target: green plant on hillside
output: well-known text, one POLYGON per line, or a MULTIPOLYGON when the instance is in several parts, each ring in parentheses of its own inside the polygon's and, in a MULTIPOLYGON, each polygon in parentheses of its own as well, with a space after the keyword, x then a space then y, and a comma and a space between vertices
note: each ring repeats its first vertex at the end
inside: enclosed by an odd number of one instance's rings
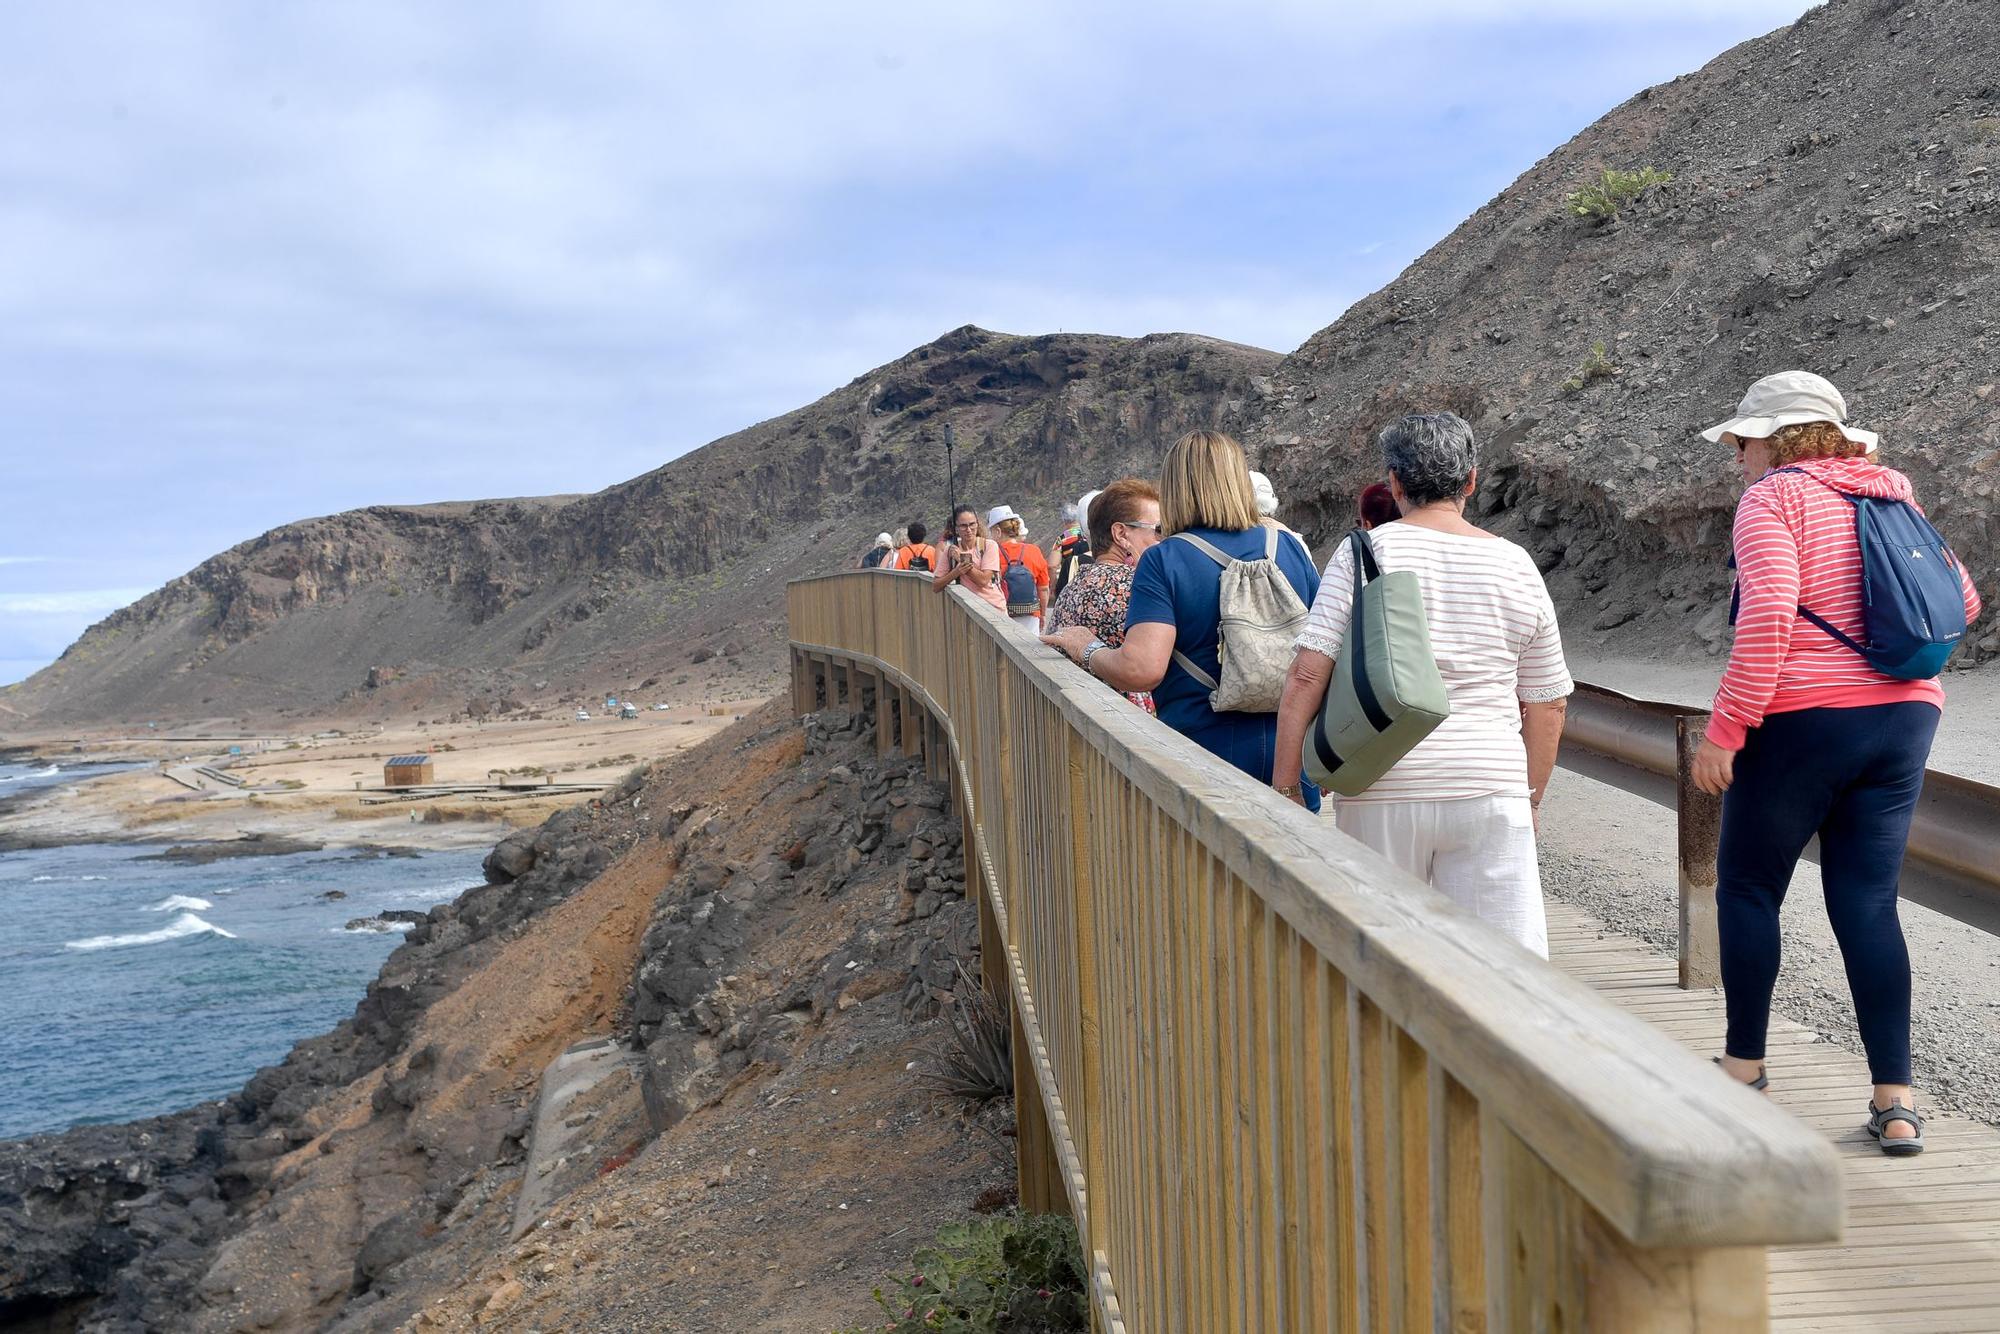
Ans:
POLYGON ((1571 215, 1602 223, 1616 218, 1623 207, 1635 200, 1651 187, 1668 183, 1673 179, 1670 173, 1647 167, 1635 172, 1606 169, 1597 181, 1567 195, 1566 204, 1571 215))
POLYGON ((1083 1256, 1074 1223, 1060 1216, 1011 1213, 978 1223, 948 1225, 940 1230, 935 1244, 914 1253, 915 1272, 873 1292, 889 1320, 878 1326, 857 1326, 842 1334, 1048 1334, 1065 1334, 1090 1328, 1083 1256))
POLYGON ((1011 1039, 1012 1023, 1011 1010, 959 964, 955 1003, 948 1010, 949 1031, 944 1039, 927 1049, 935 1065, 922 1082, 933 1092, 978 1103, 1012 1095, 1014 1088, 1011 1039))
POLYGON ((1609 378, 1616 374, 1616 365, 1609 357, 1604 342, 1594 342, 1588 356, 1575 374, 1562 385, 1565 393, 1576 393, 1598 380, 1609 378))

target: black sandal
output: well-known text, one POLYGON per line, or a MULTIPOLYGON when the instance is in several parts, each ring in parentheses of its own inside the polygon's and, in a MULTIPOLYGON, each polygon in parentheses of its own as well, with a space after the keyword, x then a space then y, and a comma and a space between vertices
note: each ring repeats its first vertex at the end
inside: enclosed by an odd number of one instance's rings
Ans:
POLYGON ((1924 1152, 1924 1121, 1914 1110, 1893 1102, 1888 1108, 1877 1109, 1870 1099, 1868 1104, 1869 1118, 1866 1128, 1877 1141, 1882 1152, 1889 1156, 1914 1156, 1924 1152), (1907 1123, 1914 1129, 1915 1135, 1906 1138, 1885 1136, 1887 1125, 1896 1121, 1907 1123))
MULTIPOLYGON (((1755 1081, 1736 1081, 1755 1091, 1764 1092, 1769 1089, 1769 1080, 1767 1071, 1761 1068, 1755 1081)), ((1712 1058, 1714 1064, 1721 1067, 1722 1057, 1712 1058)), ((1734 1075, 1729 1077, 1734 1079, 1734 1075)))

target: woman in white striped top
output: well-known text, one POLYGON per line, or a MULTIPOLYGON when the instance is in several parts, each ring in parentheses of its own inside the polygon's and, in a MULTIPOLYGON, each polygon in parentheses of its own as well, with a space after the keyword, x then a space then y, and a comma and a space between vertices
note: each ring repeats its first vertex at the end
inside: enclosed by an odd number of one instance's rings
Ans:
MULTIPOLYGON (((1547 955, 1547 935, 1535 843, 1535 813, 1552 771, 1572 681, 1564 660, 1555 610, 1539 571, 1525 549, 1469 523, 1463 510, 1477 483, 1476 443, 1468 424, 1450 412, 1406 417, 1380 434, 1390 487, 1403 517, 1369 533, 1382 571, 1413 571, 1420 585, 1431 641, 1452 709, 1449 717, 1363 794, 1338 801, 1336 824, 1537 954, 1547 955)), ((1348 626, 1354 579, 1352 544, 1342 542, 1326 568, 1280 706, 1275 787, 1289 794, 1297 783, 1303 738, 1322 701, 1348 626)))

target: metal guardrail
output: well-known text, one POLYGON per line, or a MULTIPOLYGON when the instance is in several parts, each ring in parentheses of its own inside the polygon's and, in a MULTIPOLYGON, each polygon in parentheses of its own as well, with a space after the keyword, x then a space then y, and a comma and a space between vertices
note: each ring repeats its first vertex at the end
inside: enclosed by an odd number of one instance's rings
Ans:
MULTIPOLYGON (((1994 930, 2000 910, 2000 788, 1934 769, 1929 769, 1911 830, 1907 854, 1921 872, 1948 879, 1958 893, 1908 895, 1937 911, 1986 930, 1994 930)), ((1600 685, 1580 683, 1570 703, 1563 741, 1672 783, 1676 774, 1676 718, 1700 715, 1699 710, 1632 696, 1600 685)), ((1671 788, 1643 792, 1669 805, 1671 788)))

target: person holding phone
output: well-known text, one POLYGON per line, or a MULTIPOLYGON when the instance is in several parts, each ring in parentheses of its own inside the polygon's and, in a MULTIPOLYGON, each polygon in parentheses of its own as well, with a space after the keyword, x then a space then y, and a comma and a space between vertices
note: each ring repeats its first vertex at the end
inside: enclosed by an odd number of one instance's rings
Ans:
POLYGON ((960 507, 953 513, 947 542, 940 554, 939 567, 933 577, 933 590, 940 593, 957 583, 1005 614, 1006 604, 1000 585, 1000 555, 998 544, 988 538, 977 512, 968 507, 960 507))

